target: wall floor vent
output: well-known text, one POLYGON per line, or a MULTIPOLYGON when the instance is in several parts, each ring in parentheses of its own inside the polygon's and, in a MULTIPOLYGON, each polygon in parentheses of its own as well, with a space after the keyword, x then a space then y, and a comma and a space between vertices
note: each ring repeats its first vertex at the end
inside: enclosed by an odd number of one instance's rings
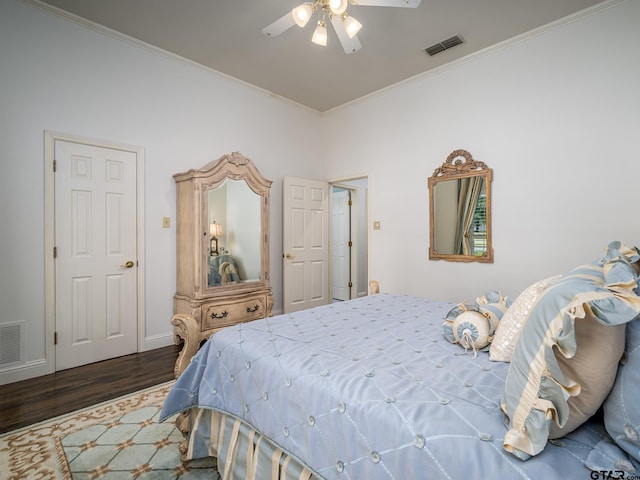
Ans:
POLYGON ((24 324, 21 323, 0 324, 0 367, 22 362, 24 362, 23 356, 24 346, 24 324))
POLYGON ((425 52, 432 56, 444 51, 455 46, 459 45, 463 43, 463 39, 458 35, 457 35, 442 41, 429 47, 425 48, 425 52))

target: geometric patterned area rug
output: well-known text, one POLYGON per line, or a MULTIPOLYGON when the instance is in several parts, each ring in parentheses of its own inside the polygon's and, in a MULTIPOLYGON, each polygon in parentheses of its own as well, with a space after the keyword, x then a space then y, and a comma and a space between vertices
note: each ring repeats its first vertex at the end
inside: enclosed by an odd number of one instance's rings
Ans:
POLYGON ((214 459, 209 458, 185 462, 180 461, 178 445, 184 438, 174 425, 173 417, 158 424, 159 414, 165 397, 172 385, 172 381, 106 402, 0 435, 0 479, 21 480, 33 479, 44 480, 90 480, 97 479, 114 480, 137 479, 161 480, 170 479, 190 480, 219 478, 214 459))

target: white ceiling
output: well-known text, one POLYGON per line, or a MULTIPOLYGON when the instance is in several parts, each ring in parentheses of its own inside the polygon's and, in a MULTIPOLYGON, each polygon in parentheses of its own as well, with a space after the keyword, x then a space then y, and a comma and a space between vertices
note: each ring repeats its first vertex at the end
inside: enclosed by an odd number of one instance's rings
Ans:
POLYGON ((321 112, 326 111, 401 81, 522 34, 597 4, 602 0, 423 0, 417 9, 362 6, 350 6, 348 12, 364 25, 358 36, 363 47, 356 53, 346 55, 329 24, 328 47, 317 46, 310 41, 315 22, 311 21, 304 29, 295 26, 277 37, 268 37, 262 33, 262 29, 302 2, 297 0, 42 0, 47 4, 216 70, 321 112), (456 34, 460 35, 465 43, 432 57, 425 53, 424 49, 456 34))

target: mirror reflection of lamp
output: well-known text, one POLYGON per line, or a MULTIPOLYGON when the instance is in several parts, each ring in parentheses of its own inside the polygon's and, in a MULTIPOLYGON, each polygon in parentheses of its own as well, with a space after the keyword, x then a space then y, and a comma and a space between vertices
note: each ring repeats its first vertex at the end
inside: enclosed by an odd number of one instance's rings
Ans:
POLYGON ((210 224, 210 256, 219 255, 218 248, 218 236, 223 236, 223 231, 221 225, 216 223, 214 222, 210 224))

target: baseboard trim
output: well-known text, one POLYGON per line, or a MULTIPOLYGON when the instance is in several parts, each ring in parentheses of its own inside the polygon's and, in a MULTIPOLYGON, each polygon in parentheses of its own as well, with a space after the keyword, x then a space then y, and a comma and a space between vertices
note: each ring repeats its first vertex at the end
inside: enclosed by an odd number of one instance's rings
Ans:
MULTIPOLYGON (((0 370, 0 385, 8 384, 43 376, 49 374, 48 366, 45 358, 35 360, 15 365, 0 370)), ((144 339, 142 351, 147 351, 169 346, 174 344, 174 340, 173 333, 167 333, 149 337, 144 339)))
POLYGON ((174 337, 172 332, 157 335, 145 338, 143 347, 142 351, 147 351, 168 346, 175 344, 174 337))
POLYGON ((7 368, 1 371, 0 372, 0 385, 3 385, 42 376, 48 374, 48 369, 46 359, 37 359, 7 368))

